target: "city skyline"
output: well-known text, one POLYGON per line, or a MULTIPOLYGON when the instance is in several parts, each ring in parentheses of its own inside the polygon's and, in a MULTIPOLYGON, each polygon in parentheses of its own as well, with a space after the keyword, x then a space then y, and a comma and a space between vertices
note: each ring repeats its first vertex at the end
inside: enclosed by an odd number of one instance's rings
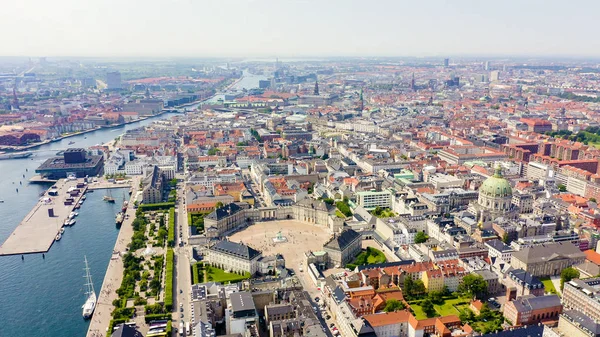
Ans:
POLYGON ((275 1, 230 1, 225 3, 213 1, 200 2, 179 0, 167 1, 102 1, 91 6, 87 3, 70 0, 47 2, 32 0, 6 4, 0 16, 0 27, 5 33, 5 49, 1 56, 96 57, 374 57, 412 57, 482 56, 581 57, 594 58, 600 56, 600 47, 591 43, 594 26, 593 14, 600 8, 600 4, 590 1, 576 1, 574 8, 580 8, 577 18, 564 16, 564 7, 557 1, 502 2, 502 7, 474 1, 417 3, 381 1, 372 7, 357 1, 330 1, 323 3, 312 1, 279 2, 275 1))

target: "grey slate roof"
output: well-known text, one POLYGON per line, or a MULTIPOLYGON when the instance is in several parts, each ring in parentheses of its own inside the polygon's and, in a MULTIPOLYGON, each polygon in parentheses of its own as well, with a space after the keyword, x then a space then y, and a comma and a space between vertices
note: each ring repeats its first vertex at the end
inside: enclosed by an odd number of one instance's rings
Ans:
POLYGON ((327 242, 324 246, 325 247, 337 250, 342 251, 350 245, 356 239, 362 237, 359 233, 351 229, 347 229, 339 235, 334 236, 331 240, 327 242))
POLYGON ((560 298, 556 295, 549 295, 541 296, 537 297, 533 295, 528 295, 516 299, 513 302, 518 312, 530 311, 535 310, 549 308, 561 305, 560 298))
POLYGON ((518 283, 525 286, 530 289, 544 288, 544 286, 540 279, 527 272, 522 269, 515 269, 508 272, 509 277, 518 283))
POLYGON ((585 254, 579 249, 579 247, 570 242, 559 243, 549 243, 525 248, 519 251, 513 252, 513 257, 527 264, 534 263, 544 262, 559 258, 567 258, 571 259, 580 258, 584 258, 585 254))
POLYGON ((244 209, 236 203, 231 203, 222 207, 218 208, 206 216, 206 218, 210 219, 219 220, 225 218, 238 212, 244 209))
POLYGON ((596 322, 586 315, 578 311, 574 310, 563 311, 562 315, 567 319, 571 321, 579 324, 581 328, 583 328, 591 332, 596 336, 600 335, 600 323, 596 322))
POLYGON ((261 254, 261 252, 241 243, 237 243, 226 240, 222 240, 215 244, 211 249, 219 252, 235 256, 244 259, 251 260, 257 256, 261 254))
POLYGON ((544 325, 532 325, 523 328, 519 328, 511 330, 500 331, 495 333, 483 334, 482 337, 523 337, 527 336, 532 337, 542 337, 544 329, 544 325))
POLYGON ((119 324, 121 325, 117 325, 118 329, 112 333, 111 337, 143 337, 142 333, 138 331, 135 327, 130 327, 130 326, 123 324, 119 324))

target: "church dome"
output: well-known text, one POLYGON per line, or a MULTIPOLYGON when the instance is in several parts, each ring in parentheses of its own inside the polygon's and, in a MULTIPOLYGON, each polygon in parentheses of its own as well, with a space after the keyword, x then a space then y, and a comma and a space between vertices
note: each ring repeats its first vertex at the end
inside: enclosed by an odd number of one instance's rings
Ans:
POLYGON ((509 181, 502 176, 501 168, 497 166, 495 174, 484 181, 479 190, 479 193, 491 197, 503 197, 512 196, 512 189, 509 181))

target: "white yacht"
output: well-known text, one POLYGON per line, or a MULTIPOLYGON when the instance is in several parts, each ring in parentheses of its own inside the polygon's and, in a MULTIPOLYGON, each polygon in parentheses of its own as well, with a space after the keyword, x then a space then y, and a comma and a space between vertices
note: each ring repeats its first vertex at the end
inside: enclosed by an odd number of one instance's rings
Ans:
POLYGON ((82 314, 84 319, 88 319, 91 318, 95 308, 97 300, 93 285, 89 267, 88 266, 87 258, 84 256, 86 276, 85 274, 86 281, 86 285, 87 288, 86 293, 86 301, 82 308, 83 309, 82 314))

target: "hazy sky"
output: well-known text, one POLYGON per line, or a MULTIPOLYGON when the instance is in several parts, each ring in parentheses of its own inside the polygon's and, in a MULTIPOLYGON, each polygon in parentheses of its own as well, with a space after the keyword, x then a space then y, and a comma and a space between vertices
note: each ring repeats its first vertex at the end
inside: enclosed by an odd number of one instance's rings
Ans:
POLYGON ((188 56, 192 57, 221 56, 280 56, 434 56, 457 55, 529 55, 600 56, 600 24, 597 16, 600 11, 600 0, 471 0, 410 0, 306 0, 300 1, 272 0, 2 0, 0 6, 1 56, 188 56))

